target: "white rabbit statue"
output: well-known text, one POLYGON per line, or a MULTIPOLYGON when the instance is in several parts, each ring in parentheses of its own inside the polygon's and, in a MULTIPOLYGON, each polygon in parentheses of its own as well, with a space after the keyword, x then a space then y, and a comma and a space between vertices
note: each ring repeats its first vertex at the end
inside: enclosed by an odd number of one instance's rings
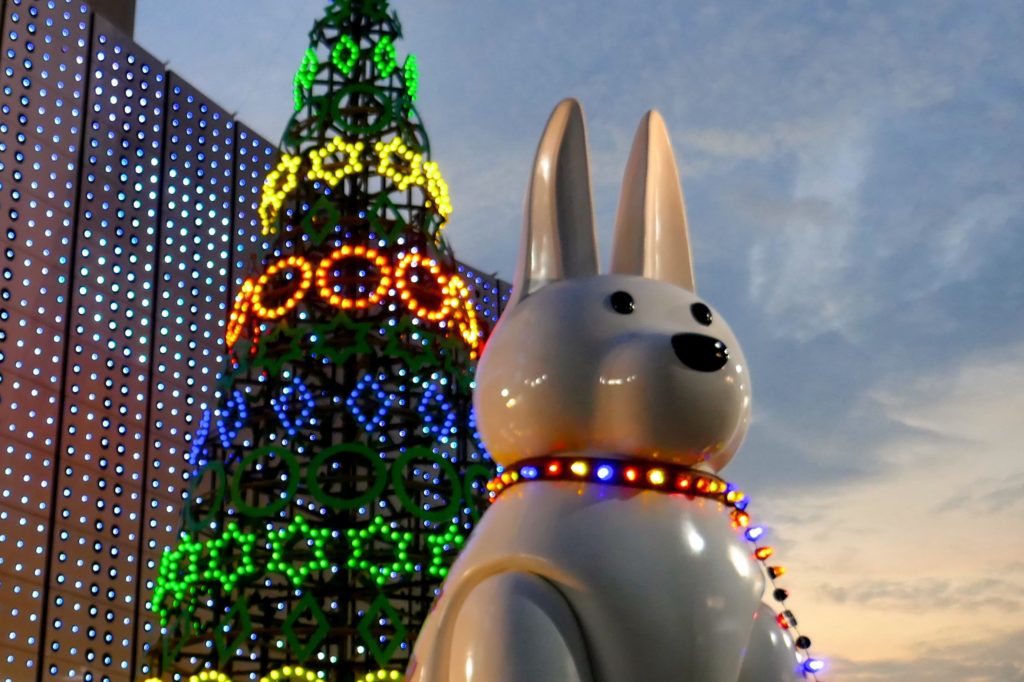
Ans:
POLYGON ((489 340, 478 368, 474 398, 480 433, 494 459, 504 467, 503 490, 481 520, 454 566, 417 642, 406 682, 771 682, 800 679, 793 643, 762 599, 766 579, 726 500, 730 490, 714 474, 732 458, 746 433, 750 409, 750 381, 739 344, 723 319, 696 295, 682 192, 669 139, 662 118, 652 110, 641 122, 626 169, 615 228, 611 274, 599 274, 583 113, 577 101, 565 100, 554 110, 539 146, 526 202, 522 247, 511 302, 489 340))

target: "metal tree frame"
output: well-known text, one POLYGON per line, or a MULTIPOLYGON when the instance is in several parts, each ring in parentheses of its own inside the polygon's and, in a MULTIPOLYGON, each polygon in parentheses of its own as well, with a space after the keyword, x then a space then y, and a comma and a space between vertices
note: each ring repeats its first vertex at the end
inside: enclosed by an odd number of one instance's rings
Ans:
MULTIPOLYGON (((207 669, 235 679, 257 679, 291 664, 332 680, 350 682, 379 669, 402 670, 451 559, 482 509, 492 466, 473 432, 469 392, 474 347, 455 319, 429 320, 403 305, 400 292, 360 309, 342 310, 315 293, 315 285, 286 314, 269 319, 253 315, 243 294, 235 303, 252 318, 237 327, 230 364, 222 376, 219 409, 203 415, 190 447, 196 469, 183 511, 181 545, 164 555, 153 606, 161 615, 165 633, 152 651, 148 672, 163 679, 183 679, 207 669)), ((270 221, 271 246, 251 271, 250 284, 274 263, 293 255, 318 264, 343 245, 364 245, 395 259, 416 252, 403 288, 426 309, 441 309, 449 298, 423 265, 430 258, 446 273, 456 273, 455 261, 441 233, 445 219, 435 195, 414 184, 402 190, 381 171, 376 145, 400 137, 411 152, 429 158, 428 139, 414 108, 417 80, 414 57, 399 67, 392 49, 402 30, 383 0, 334 1, 310 33, 311 47, 296 78, 296 111, 283 136, 281 151, 304 161, 270 221), (332 184, 306 176, 310 150, 323 149, 336 138, 363 143, 361 167, 332 184)), ((385 274, 370 258, 352 257, 335 264, 329 275, 333 290, 347 297, 367 297, 385 274)), ((273 309, 295 298, 302 275, 286 266, 259 284, 262 306, 273 309)), ((327 171, 345 167, 345 157, 329 153, 323 162, 327 171)))

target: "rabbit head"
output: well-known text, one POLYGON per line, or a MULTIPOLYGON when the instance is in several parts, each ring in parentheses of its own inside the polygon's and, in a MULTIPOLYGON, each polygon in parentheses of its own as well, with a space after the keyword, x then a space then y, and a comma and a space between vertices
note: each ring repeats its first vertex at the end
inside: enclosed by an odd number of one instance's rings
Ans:
POLYGON ((540 143, 527 195, 521 251, 510 302, 488 342, 478 367, 474 400, 481 437, 495 460, 505 466, 530 457, 564 454, 660 461, 719 470, 732 458, 746 433, 750 411, 750 382, 742 351, 730 328, 716 311, 696 294, 683 197, 669 137, 660 114, 651 110, 639 125, 625 173, 614 235, 611 274, 599 274, 591 198, 585 125, 582 110, 576 100, 565 100, 554 110, 540 143))

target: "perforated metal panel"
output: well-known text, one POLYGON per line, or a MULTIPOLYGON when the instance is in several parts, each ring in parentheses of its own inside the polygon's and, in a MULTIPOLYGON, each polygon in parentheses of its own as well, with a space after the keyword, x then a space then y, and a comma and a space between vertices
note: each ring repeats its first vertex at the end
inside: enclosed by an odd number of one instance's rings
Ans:
POLYGON ((72 324, 69 334, 62 436, 59 449, 55 535, 50 554, 45 673, 60 677, 124 680, 131 679, 131 648, 136 595, 136 566, 140 531, 147 431, 147 415, 160 185, 159 163, 162 147, 165 76, 155 59, 123 41, 108 23, 96 16, 94 22, 72 283, 72 324), (65 621, 79 628, 60 627, 65 621))
POLYGON ((64 350, 71 240, 90 16, 81 3, 43 3, 9 0, 5 5, 0 100, 0 242, 3 250, 0 301, 0 444, 4 484, 0 498, 0 620, 0 680, 22 680, 35 676, 42 644, 43 592, 52 507, 54 454, 60 426, 58 416, 61 391, 61 360, 64 350))
MULTIPOLYGON (((183 486, 189 470, 185 456, 202 412, 216 404, 216 377, 224 362, 222 340, 230 294, 231 234, 236 123, 229 116, 175 75, 170 78, 163 170, 163 199, 150 422, 142 581, 146 601, 151 595, 162 551, 173 543, 180 525, 183 486)), ((140 610, 137 647, 140 655, 155 641, 158 624, 146 607, 140 610)))
POLYGON ((277 149, 267 141, 244 125, 239 125, 235 175, 236 181, 236 194, 233 242, 232 277, 232 291, 237 292, 246 276, 254 270, 254 265, 265 250, 269 248, 269 243, 262 237, 258 209, 263 181, 276 163, 278 156, 277 149))

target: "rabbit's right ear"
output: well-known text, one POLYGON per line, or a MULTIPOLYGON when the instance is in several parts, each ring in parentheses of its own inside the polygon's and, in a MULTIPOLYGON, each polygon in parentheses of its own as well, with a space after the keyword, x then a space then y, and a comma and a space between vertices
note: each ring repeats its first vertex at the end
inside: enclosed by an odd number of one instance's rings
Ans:
POLYGON ((550 117, 537 151, 524 209, 524 223, 519 258, 509 308, 547 284, 564 279, 596 275, 598 268, 585 124, 582 108, 575 99, 565 99, 557 106, 550 117))
POLYGON ((675 284, 692 292, 696 292, 684 199, 672 146, 664 121, 658 112, 652 110, 645 115, 638 127, 624 176, 614 232, 611 272, 618 274, 640 275, 647 278, 675 284))

